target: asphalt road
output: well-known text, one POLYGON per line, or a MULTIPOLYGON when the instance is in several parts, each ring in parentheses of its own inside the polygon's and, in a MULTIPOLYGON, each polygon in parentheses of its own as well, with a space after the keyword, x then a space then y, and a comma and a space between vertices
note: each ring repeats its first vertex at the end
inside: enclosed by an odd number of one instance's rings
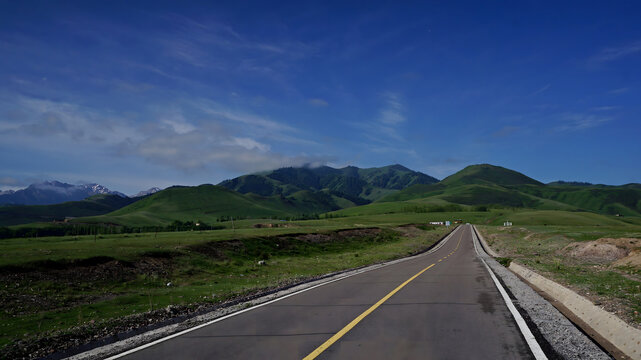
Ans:
POLYGON ((525 341, 485 267, 477 257, 472 243, 471 226, 461 226, 443 247, 433 253, 340 280, 229 318, 127 355, 124 359, 301 359, 307 357, 321 359, 516 359, 533 358, 525 341))

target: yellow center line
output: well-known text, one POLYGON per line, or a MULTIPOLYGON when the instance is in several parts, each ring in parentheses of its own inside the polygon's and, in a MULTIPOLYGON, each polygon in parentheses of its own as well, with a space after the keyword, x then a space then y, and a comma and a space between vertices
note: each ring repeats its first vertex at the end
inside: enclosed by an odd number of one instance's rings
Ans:
POLYGON ((404 282, 389 293, 352 321, 342 329, 317 348, 313 352, 306 356, 303 360, 309 360, 314 359, 348 332, 367 316, 375 310, 392 296, 417 277, 435 265, 436 264, 431 264, 404 282))
MULTIPOLYGON (((436 265, 433 263, 420 271, 397 287, 361 314, 317 348, 302 360, 310 360, 314 359, 337 341, 370 314, 391 297, 416 278, 429 269, 436 265)), ((461 232, 455 251, 460 244, 462 238, 462 234, 461 232)))

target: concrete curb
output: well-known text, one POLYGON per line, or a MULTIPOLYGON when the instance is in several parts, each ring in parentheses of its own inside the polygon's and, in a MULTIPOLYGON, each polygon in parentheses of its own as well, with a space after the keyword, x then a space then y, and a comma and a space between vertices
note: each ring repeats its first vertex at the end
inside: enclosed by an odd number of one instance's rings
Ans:
POLYGON ((629 325, 616 316, 600 308, 582 296, 563 286, 536 273, 513 261, 512 260, 509 269, 520 276, 532 285, 544 292, 552 298, 562 304, 577 317, 584 322, 602 337, 626 355, 632 359, 641 359, 641 330, 635 328, 629 325))
POLYGON ((500 279, 513 297, 513 301, 530 326, 530 328, 548 357, 552 359, 596 359, 601 360, 612 358, 596 345, 589 337, 584 334, 557 309, 540 295, 530 286, 524 282, 515 274, 499 263, 492 257, 488 255, 486 251, 490 250, 475 226, 474 239, 478 241, 481 246, 479 250, 479 256, 485 260, 487 264, 500 279))
MULTIPOLYGON (((494 251, 494 250, 490 248, 483 237, 481 233, 477 230, 476 233, 481 243, 483 248, 487 253, 488 254, 493 257, 499 257, 499 254, 494 251)), ((476 231, 476 226, 475 229, 476 231)))

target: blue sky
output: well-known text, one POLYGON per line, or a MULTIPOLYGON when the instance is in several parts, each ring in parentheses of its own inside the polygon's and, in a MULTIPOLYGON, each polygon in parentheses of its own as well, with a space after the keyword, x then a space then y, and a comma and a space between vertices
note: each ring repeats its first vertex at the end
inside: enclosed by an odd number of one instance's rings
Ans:
POLYGON ((641 3, 632 1, 594 2, 370 2, 289 2, 190 2, 67 2, 1 1, 0 12, 0 189, 16 189, 37 181, 53 179, 70 182, 96 182, 128 194, 154 186, 210 184, 253 171, 307 164, 370 167, 399 163, 441 179, 473 163, 491 163, 513 169, 545 182, 561 179, 611 184, 641 182, 641 22, 641 3))

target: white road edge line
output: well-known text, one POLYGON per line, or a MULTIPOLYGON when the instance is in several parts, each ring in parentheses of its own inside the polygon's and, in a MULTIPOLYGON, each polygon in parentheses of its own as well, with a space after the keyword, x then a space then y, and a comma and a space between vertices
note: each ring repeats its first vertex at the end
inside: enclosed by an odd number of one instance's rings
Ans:
POLYGON ((469 225, 473 228, 472 233, 474 247, 478 257, 481 260, 488 271, 497 288, 502 295, 503 299, 515 320, 530 349, 537 360, 547 360, 547 357, 543 351, 521 315, 515 307, 505 290, 491 269, 480 255, 477 245, 479 241, 475 232, 476 228, 472 225, 469 225))
POLYGON ((245 309, 240 310, 193 327, 167 336, 107 358, 104 360, 110 360, 117 359, 174 338, 232 317, 276 302, 325 285, 367 272, 382 268, 387 266, 418 257, 430 254, 441 248, 461 227, 457 227, 437 246, 424 253, 410 257, 391 261, 371 268, 367 268, 345 276, 327 281, 277 298, 245 309))

